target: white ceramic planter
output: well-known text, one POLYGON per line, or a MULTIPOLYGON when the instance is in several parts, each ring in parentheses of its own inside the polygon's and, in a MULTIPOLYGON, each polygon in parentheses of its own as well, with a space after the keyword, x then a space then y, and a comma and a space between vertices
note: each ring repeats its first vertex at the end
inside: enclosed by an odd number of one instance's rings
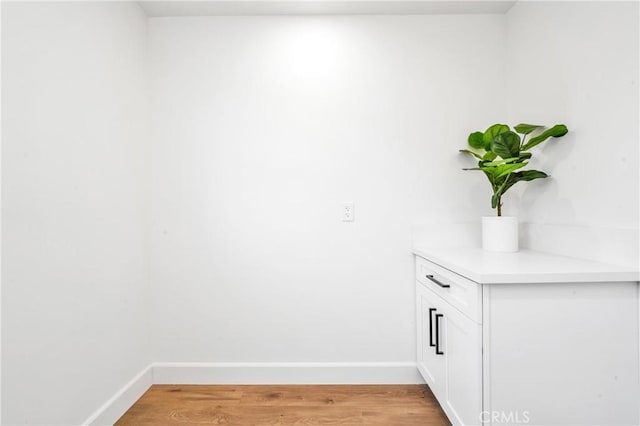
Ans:
POLYGON ((495 252, 518 252, 518 222, 517 217, 507 216, 492 216, 490 217, 482 217, 482 245, 484 250, 495 252))

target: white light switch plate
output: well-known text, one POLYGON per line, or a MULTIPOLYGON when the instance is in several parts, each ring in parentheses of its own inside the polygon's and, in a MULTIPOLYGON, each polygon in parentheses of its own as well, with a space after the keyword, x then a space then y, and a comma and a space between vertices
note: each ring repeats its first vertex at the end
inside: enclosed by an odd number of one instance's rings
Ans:
POLYGON ((354 203, 352 202, 344 202, 342 206, 342 221, 345 222, 353 222, 354 220, 354 203))

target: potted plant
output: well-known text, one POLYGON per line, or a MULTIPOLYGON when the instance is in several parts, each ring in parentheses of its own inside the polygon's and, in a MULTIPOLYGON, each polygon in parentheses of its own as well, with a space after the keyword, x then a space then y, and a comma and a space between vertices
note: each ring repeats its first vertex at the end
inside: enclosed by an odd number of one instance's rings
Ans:
POLYGON ((547 173, 537 170, 523 170, 532 156, 530 150, 550 138, 558 138, 567 134, 568 130, 564 124, 557 124, 545 130, 543 125, 519 124, 512 129, 507 124, 493 124, 484 132, 478 131, 471 133, 468 138, 469 149, 461 149, 460 152, 473 156, 479 161, 477 167, 462 169, 482 171, 488 179, 492 189, 491 207, 497 210, 497 215, 493 217, 483 217, 483 249, 491 251, 518 251, 518 227, 517 218, 513 217, 502 216, 502 197, 515 184, 522 181, 528 181, 548 177, 547 173))

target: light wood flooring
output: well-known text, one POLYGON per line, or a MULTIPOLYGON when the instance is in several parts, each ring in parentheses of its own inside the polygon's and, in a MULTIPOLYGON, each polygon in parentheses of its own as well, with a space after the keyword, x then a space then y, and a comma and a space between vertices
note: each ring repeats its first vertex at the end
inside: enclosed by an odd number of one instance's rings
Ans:
POLYGON ((423 426, 450 425, 431 391, 425 385, 280 385, 276 386, 240 385, 154 385, 120 418, 116 425, 191 425, 202 424, 225 425, 378 425, 393 426, 416 425, 423 426))

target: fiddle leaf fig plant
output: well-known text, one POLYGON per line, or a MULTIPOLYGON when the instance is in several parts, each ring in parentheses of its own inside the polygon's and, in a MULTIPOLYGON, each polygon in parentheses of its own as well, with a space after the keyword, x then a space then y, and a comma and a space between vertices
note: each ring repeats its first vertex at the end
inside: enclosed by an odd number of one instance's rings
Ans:
POLYGON ((462 169, 483 171, 492 186, 491 208, 497 209, 497 216, 502 216, 502 196, 515 184, 522 181, 528 181, 548 177, 547 173, 536 170, 520 170, 528 165, 528 161, 532 156, 530 149, 544 142, 551 137, 558 138, 567 134, 569 129, 563 124, 557 124, 545 130, 543 125, 519 124, 512 129, 507 124, 494 124, 483 132, 477 131, 470 134, 468 138, 469 149, 461 149, 460 152, 475 157, 478 161, 478 167, 462 169), (537 135, 533 136, 534 131, 537 135))

